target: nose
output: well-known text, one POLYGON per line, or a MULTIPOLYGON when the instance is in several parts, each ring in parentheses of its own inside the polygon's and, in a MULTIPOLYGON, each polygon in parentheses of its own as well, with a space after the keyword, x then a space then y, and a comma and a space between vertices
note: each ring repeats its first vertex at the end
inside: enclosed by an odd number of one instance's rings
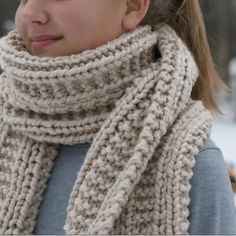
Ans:
POLYGON ((46 5, 45 7, 45 2, 40 4, 40 1, 38 0, 28 0, 24 5, 22 11, 22 18, 25 22, 26 23, 31 24, 35 24, 42 25, 47 23, 49 19, 49 14, 48 16, 46 5))

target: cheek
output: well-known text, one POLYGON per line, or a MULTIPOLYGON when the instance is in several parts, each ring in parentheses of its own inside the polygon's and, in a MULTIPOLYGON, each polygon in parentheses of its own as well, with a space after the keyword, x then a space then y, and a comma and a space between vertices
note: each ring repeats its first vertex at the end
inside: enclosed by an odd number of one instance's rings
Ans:
POLYGON ((20 9, 18 8, 15 15, 15 20, 14 18, 15 22, 15 26, 16 28, 20 33, 22 26, 21 15, 20 17, 21 13, 20 15, 20 9))
POLYGON ((15 17, 15 27, 23 39, 26 44, 27 44, 27 35, 26 31, 27 33, 26 25, 24 23, 22 16, 20 7, 19 7, 16 12, 15 17))
POLYGON ((88 13, 84 12, 75 12, 77 13, 69 12, 72 14, 60 14, 60 17, 59 17, 57 22, 61 21, 60 22, 60 27, 63 32, 64 36, 69 40, 71 41, 71 43, 75 40, 78 42, 85 44, 85 43, 89 44, 92 41, 96 34, 98 28, 100 28, 98 19, 93 15, 88 15, 88 13))

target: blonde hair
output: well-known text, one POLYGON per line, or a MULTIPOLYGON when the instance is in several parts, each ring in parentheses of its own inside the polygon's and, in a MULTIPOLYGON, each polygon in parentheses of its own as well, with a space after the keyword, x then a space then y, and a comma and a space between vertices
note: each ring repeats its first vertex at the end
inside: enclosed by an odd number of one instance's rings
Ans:
POLYGON ((192 92, 191 96, 193 99, 202 100, 203 104, 211 111, 222 114, 216 100, 216 91, 221 89, 228 92, 228 88, 220 78, 215 68, 211 54, 206 34, 206 31, 201 9, 198 0, 150 0, 150 6, 144 19, 142 20, 141 25, 146 24, 153 26, 162 23, 167 23, 175 30, 191 51, 199 68, 199 76, 192 92))

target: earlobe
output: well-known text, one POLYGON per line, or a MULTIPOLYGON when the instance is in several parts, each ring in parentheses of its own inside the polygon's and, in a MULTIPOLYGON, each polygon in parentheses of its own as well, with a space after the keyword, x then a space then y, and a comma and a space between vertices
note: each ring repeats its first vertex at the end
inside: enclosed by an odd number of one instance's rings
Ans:
POLYGON ((150 0, 127 0, 127 9, 122 21, 123 25, 123 26, 126 30, 130 30, 136 27, 141 21, 145 16, 148 10, 150 2, 150 0))
POLYGON ((124 16, 123 21, 123 26, 126 30, 130 30, 136 27, 138 24, 137 18, 134 12, 130 12, 129 14, 124 16))

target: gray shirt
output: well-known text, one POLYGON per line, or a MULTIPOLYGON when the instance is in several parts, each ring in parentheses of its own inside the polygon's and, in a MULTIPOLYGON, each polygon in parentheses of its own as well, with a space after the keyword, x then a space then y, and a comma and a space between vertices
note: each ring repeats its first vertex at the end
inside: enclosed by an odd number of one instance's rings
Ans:
MULTIPOLYGON (((190 223, 189 234, 236 234, 236 213, 234 204, 233 193, 227 171, 227 167, 220 149, 215 145, 210 138, 205 143, 197 157, 195 165, 193 169, 193 176, 190 181, 192 187, 190 191, 189 219, 190 223)), ((60 145, 58 156, 56 157, 54 166, 52 170, 50 178, 41 203, 36 225, 33 234, 65 234, 63 227, 66 217, 66 210, 71 191, 79 171, 90 145, 87 142, 83 144, 69 145, 60 145)))

